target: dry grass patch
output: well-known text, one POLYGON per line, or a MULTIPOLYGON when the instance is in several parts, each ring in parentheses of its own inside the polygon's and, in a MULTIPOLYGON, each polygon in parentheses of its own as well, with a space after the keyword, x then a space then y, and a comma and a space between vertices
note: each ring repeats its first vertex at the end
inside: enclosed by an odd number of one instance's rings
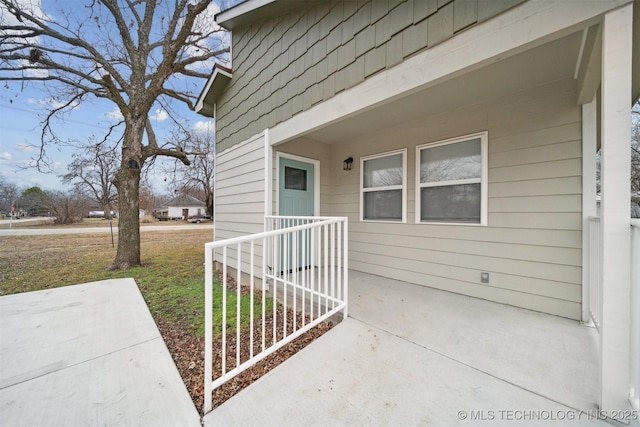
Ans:
MULTIPOLYGON (((201 280, 203 276, 203 247, 205 242, 211 240, 211 236, 201 230, 150 232, 141 233, 142 260, 143 264, 155 267, 150 271, 143 273, 143 269, 134 269, 124 272, 107 271, 117 251, 112 247, 111 236, 107 233, 30 236, 0 236, 0 295, 5 295, 121 277, 145 278, 146 274, 154 272, 159 273, 164 272, 171 276, 171 272, 178 274, 189 270, 201 280)), ((117 234, 115 234, 115 245, 117 248, 117 234)), ((153 273, 149 279, 153 280, 153 273)))

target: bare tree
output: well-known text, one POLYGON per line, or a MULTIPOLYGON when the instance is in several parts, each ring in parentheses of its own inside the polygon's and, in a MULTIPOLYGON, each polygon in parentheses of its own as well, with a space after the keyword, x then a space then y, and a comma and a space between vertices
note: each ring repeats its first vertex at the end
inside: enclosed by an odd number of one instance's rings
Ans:
POLYGON ((88 200, 84 195, 72 192, 73 191, 47 191, 45 194, 45 204, 51 216, 54 216, 54 223, 59 224, 69 224, 81 221, 87 208, 88 200))
POLYGON ((118 167, 119 160, 118 154, 115 150, 107 148, 102 144, 96 144, 88 147, 86 151, 78 151, 73 154, 73 160, 67 167, 68 173, 61 176, 63 183, 72 183, 77 193, 83 194, 97 201, 101 206, 106 219, 111 219, 111 214, 113 206, 117 199, 117 193, 114 185, 112 179, 118 167))
POLYGON ((145 211, 145 214, 151 216, 153 210, 156 206, 156 196, 151 186, 147 183, 142 183, 140 190, 140 208, 145 211))
POLYGON ((632 111, 632 129, 631 152, 631 192, 640 197, 640 101, 635 104, 635 105, 632 111))
POLYGON ((640 218, 640 101, 634 105, 632 112, 632 122, 631 145, 631 215, 635 218, 640 218))
POLYGON ((0 81, 17 82, 21 85, 31 82, 40 83, 54 94, 55 103, 44 120, 39 161, 46 161, 45 146, 55 140, 53 117, 62 117, 90 97, 113 102, 121 116, 121 121, 110 129, 105 138, 111 133, 121 132, 123 141, 120 151, 120 164, 112 180, 118 191, 120 236, 113 268, 125 269, 140 264, 139 193, 140 176, 145 162, 159 156, 169 156, 189 165, 188 156, 180 146, 158 143, 149 115, 159 109, 171 113, 174 101, 192 107, 204 79, 209 78, 210 61, 228 52, 218 28, 212 22, 212 0, 143 0, 139 1, 85 0, 83 8, 77 1, 72 9, 64 2, 57 9, 44 13, 31 6, 37 3, 17 0, 0 0, 0 81))
POLYGON ((174 131, 173 136, 174 141, 180 141, 191 161, 190 165, 174 163, 172 169, 168 171, 172 177, 172 182, 169 187, 175 192, 185 193, 205 201, 208 216, 213 216, 213 202, 214 198, 213 187, 215 156, 215 144, 213 127, 206 125, 192 130, 174 131))
POLYGON ((0 175, 0 210, 6 214, 10 214, 12 203, 13 205, 20 193, 20 190, 17 185, 8 182, 0 175))
MULTIPOLYGON (((632 218, 640 218, 640 100, 633 105, 631 112, 631 137, 630 148, 631 164, 630 179, 631 201, 631 214, 632 218)), ((599 194, 601 190, 601 149, 596 154, 596 190, 599 194)))

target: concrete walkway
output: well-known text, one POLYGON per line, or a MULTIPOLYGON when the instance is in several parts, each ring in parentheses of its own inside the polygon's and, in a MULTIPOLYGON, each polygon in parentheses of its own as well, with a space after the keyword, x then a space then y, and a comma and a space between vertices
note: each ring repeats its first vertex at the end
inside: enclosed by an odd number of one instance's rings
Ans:
POLYGON ((350 272, 350 317, 300 352, 218 408, 204 417, 205 426, 407 426, 418 425, 441 426, 473 426, 478 425, 574 426, 608 425, 598 419, 595 411, 598 390, 597 337, 595 330, 569 320, 356 272, 350 272))
POLYGON ((133 279, 118 279, 0 297, 0 424, 4 426, 200 426, 200 419, 161 336, 133 279))

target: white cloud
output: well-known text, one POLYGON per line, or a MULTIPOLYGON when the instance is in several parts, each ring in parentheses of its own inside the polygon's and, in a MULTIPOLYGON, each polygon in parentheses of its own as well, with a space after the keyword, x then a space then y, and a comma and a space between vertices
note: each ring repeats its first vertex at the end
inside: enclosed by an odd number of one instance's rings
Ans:
MULTIPOLYGON (((32 32, 24 28, 28 27, 35 28, 27 19, 23 18, 18 19, 15 13, 8 10, 4 4, 0 6, 0 23, 4 25, 23 28, 19 30, 8 30, 4 31, 5 35, 12 35, 16 37, 5 39, 4 41, 8 50, 9 45, 17 46, 21 46, 26 43, 29 46, 40 45, 40 39, 38 36, 26 38, 20 37, 32 32)), ((43 12, 40 0, 15 0, 16 8, 25 12, 41 20, 46 21, 50 20, 48 16, 43 12)), ((23 75, 29 77, 38 77, 43 78, 49 75, 48 71, 40 68, 40 65, 32 64, 28 61, 23 60, 19 61, 21 66, 26 67, 22 72, 23 75)))
POLYGON ((123 118, 123 116, 119 108, 116 106, 112 111, 105 114, 105 117, 109 119, 118 120, 122 120, 123 118))
POLYGON ((194 132, 201 134, 208 135, 213 135, 215 131, 215 126, 213 121, 197 121, 193 127, 194 132))
POLYGON ((52 170, 53 171, 57 174, 59 174, 63 173, 67 171, 67 163, 62 162, 58 161, 54 161, 50 166, 52 170))
POLYGON ((214 31, 220 28, 215 21, 215 15, 220 12, 220 8, 217 2, 212 2, 196 19, 194 23, 194 29, 213 27, 214 31))
MULTIPOLYGON (((14 3, 16 3, 18 8, 28 12, 36 17, 40 19, 46 19, 47 17, 42 10, 40 0, 18 0, 14 3)), ((14 26, 21 25, 25 25, 25 20, 19 21, 14 13, 9 12, 3 4, 0 8, 0 22, 4 25, 14 26)))
POLYGON ((12 160, 13 158, 13 157, 10 153, 5 151, 6 152, 0 153, 0 159, 7 160, 12 160))
MULTIPOLYGON (((215 15, 220 12, 219 5, 215 2, 211 2, 209 6, 202 12, 197 16, 195 20, 193 25, 194 33, 201 33, 206 34, 213 31, 218 31, 222 28, 215 22, 215 15)), ((204 41, 199 42, 204 45, 204 41)))
MULTIPOLYGON (((196 19, 194 23, 194 33, 209 34, 209 37, 197 41, 197 45, 187 44, 184 49, 186 56, 191 57, 196 57, 202 55, 204 51, 217 50, 224 46, 230 46, 229 32, 222 30, 215 21, 215 15, 221 11, 217 2, 212 2, 205 11, 202 12, 196 19)), ((216 62, 218 62, 223 58, 211 58, 211 59, 193 64, 188 68, 202 70, 211 70, 216 62)))
POLYGON ((38 164, 37 160, 33 159, 29 159, 29 160, 19 162, 20 167, 36 168, 38 164))
POLYGON ((49 76, 48 70, 42 69, 35 66, 26 60, 21 60, 21 65, 26 68, 24 71, 24 75, 30 77, 43 78, 49 76))
POLYGON ((157 109, 154 114, 150 116, 151 119, 160 122, 166 120, 168 117, 168 113, 165 111, 161 109, 157 109))
MULTIPOLYGON (((48 110, 58 109, 63 107, 66 104, 58 100, 53 98, 42 98, 38 99, 30 98, 27 100, 28 104, 43 107, 48 110)), ((66 107, 67 108, 76 109, 80 107, 80 102, 75 102, 66 107)))
POLYGON ((32 145, 20 143, 19 143, 15 145, 15 148, 19 151, 25 153, 31 152, 35 150, 35 147, 32 145))

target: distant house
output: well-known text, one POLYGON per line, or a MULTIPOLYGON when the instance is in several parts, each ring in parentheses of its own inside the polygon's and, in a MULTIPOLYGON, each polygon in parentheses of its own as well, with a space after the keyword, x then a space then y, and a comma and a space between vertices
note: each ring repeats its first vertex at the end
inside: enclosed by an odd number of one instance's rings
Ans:
POLYGON ((168 202, 158 209, 154 210, 154 218, 161 220, 183 220, 187 221, 190 217, 203 217, 207 215, 206 210, 206 204, 202 201, 186 194, 181 194, 168 202))

